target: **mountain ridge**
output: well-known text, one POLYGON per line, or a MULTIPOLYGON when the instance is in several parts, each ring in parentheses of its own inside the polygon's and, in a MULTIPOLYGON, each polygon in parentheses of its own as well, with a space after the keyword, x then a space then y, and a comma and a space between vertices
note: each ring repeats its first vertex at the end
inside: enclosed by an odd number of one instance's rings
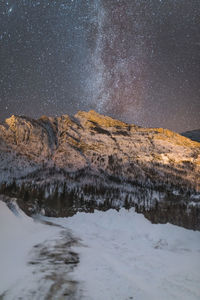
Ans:
MULTIPOLYGON (((132 124, 128 124, 97 113, 93 111, 85 112, 80 111, 74 116, 63 115, 59 117, 51 117, 43 116, 37 120, 23 116, 13 116, 7 119, 0 126, 0 167, 1 173, 0 178, 1 192, 20 197, 22 206, 29 206, 32 212, 35 204, 40 209, 46 207, 46 214, 61 215, 66 215, 81 209, 89 210, 100 207, 104 209, 111 207, 117 208, 124 205, 128 206, 136 206, 138 211, 144 211, 147 216, 157 222, 166 222, 169 218, 164 214, 163 205, 171 206, 177 204, 185 205, 184 214, 190 205, 197 207, 200 200, 200 144, 169 130, 160 128, 143 128, 132 124), (162 216, 154 217, 151 212, 161 206, 162 216)), ((181 221, 173 220, 170 222, 181 223, 181 221)), ((200 227, 186 224, 185 226, 200 227)), ((196 219, 195 224, 200 221, 196 219)), ((175 215, 172 219, 177 219, 175 215)))

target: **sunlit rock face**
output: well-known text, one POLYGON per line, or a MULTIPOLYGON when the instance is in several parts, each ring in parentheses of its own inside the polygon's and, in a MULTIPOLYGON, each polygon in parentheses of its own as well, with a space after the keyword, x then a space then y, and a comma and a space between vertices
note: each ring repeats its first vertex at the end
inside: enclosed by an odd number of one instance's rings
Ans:
POLYGON ((94 111, 84 112, 80 111, 72 118, 67 115, 55 118, 43 116, 39 120, 35 120, 25 117, 13 116, 5 121, 5 124, 0 126, 0 132, 1 140, 16 153, 37 163, 53 164, 57 167, 72 170, 78 170, 84 167, 93 167, 96 171, 100 168, 111 173, 116 173, 120 176, 125 178, 138 176, 143 174, 142 168, 139 175, 137 168, 143 164, 149 167, 153 164, 158 164, 159 173, 154 167, 155 176, 157 172, 160 177, 164 177, 171 172, 163 169, 167 168, 179 173, 179 178, 189 181, 191 185, 199 186, 199 179, 196 177, 199 171, 200 159, 200 144, 192 141, 178 134, 166 129, 158 128, 141 128, 134 125, 127 124, 99 114, 94 111), (113 170, 114 163, 118 163, 119 171, 113 170), (113 164, 108 163, 112 155, 113 164))
MULTIPOLYGON (((73 205, 78 209, 91 204, 95 207, 107 201, 107 208, 125 205, 136 205, 138 211, 155 209, 160 205, 166 212, 166 206, 160 203, 176 204, 186 205, 191 204, 196 207, 200 200, 199 192, 200 188, 200 144, 169 130, 160 128, 144 128, 122 122, 99 114, 94 111, 85 112, 80 111, 73 117, 66 115, 59 117, 48 117, 44 116, 37 120, 19 116, 13 116, 0 125, 0 160, 2 193, 15 193, 26 200, 40 198, 40 206, 53 204, 54 214, 65 215, 73 205), (65 199, 73 198, 71 205, 65 203, 65 199), (64 204, 59 204, 55 201, 62 198, 64 204)), ((154 221, 163 222, 168 221, 167 217, 162 215, 158 219, 154 218, 154 221)), ((183 225, 180 220, 175 222, 183 225)))

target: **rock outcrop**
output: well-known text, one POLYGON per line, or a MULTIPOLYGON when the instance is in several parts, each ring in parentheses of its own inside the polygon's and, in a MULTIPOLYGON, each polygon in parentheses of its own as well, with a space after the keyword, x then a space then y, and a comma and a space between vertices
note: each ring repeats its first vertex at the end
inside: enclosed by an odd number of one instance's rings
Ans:
POLYGON ((78 210, 106 209, 110 207, 118 208, 122 205, 128 207, 135 206, 138 212, 142 212, 154 222, 170 222, 190 228, 200 229, 200 217, 199 213, 200 193, 200 144, 169 130, 160 128, 144 128, 122 122, 99 114, 94 111, 79 112, 73 117, 66 115, 59 117, 48 117, 44 116, 37 120, 19 116, 13 116, 0 125, 0 171, 1 192, 17 196, 23 208, 34 212, 35 209, 43 209, 47 215, 65 215, 72 214, 78 210))

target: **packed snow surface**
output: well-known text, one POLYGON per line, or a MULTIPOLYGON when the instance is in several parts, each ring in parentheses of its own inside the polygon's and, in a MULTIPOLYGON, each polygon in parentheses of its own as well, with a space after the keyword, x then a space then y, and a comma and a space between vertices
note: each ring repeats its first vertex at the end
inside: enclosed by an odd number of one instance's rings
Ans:
POLYGON ((70 218, 62 218, 51 220, 73 230, 74 234, 82 238, 82 247, 76 249, 80 254, 80 263, 74 274, 81 284, 83 299, 94 300, 124 300, 128 299, 141 300, 187 300, 200 299, 200 232, 189 230, 169 224, 152 224, 140 214, 135 213, 133 209, 127 211, 122 208, 119 212, 112 210, 105 212, 96 211, 92 214, 78 213, 74 216, 70 218))
MULTIPOLYGON (((79 213, 69 218, 41 218, 62 226, 62 231, 71 231, 74 237, 82 239, 72 251, 78 252, 80 256, 80 262, 72 272, 73 277, 79 284, 74 299, 101 300, 126 300, 130 299, 139 300, 200 300, 200 232, 189 230, 168 224, 162 225, 153 225, 140 214, 136 214, 133 209, 129 211, 122 209, 118 212, 112 209, 106 212, 95 211, 93 214, 79 213)), ((72 299, 58 296, 49 298, 44 294, 50 282, 48 280, 44 281, 38 272, 38 265, 29 266, 27 262, 31 260, 31 251, 38 242, 48 248, 59 249, 55 247, 67 236, 60 233, 60 227, 49 226, 35 222, 20 211, 14 203, 11 211, 4 202, 0 202, 0 295, 4 295, 5 300, 18 299, 72 299), (38 287, 38 282, 34 276, 34 272, 42 287, 42 291, 38 287), (31 297, 28 292, 32 291, 31 297)), ((45 274, 55 271, 49 261, 44 261, 42 267, 45 274)), ((67 265, 59 261, 63 267, 62 276, 67 265)))
MULTIPOLYGON (((36 244, 45 242, 48 239, 54 238, 59 235, 60 228, 50 226, 46 226, 35 221, 26 215, 20 210, 15 202, 11 203, 10 210, 4 202, 0 201, 0 299, 3 294, 3 299, 9 300, 13 299, 25 299, 22 294, 22 291, 25 287, 28 291, 33 285, 33 281, 34 277, 31 275, 35 272, 34 267, 29 265, 31 251, 36 244)), ((36 279, 40 279, 39 275, 36 279)), ((25 300, 29 299, 27 296, 25 300)))

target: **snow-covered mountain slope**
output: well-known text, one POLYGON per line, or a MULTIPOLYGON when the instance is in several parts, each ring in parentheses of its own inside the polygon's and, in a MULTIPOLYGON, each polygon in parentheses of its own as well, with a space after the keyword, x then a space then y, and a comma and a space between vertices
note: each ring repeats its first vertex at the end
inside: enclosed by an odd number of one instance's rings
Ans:
POLYGON ((110 207, 131 206, 135 204, 137 211, 143 212, 155 222, 171 222, 192 228, 200 228, 200 218, 196 211, 200 198, 199 192, 200 188, 200 144, 171 131, 159 128, 143 128, 121 122, 99 114, 93 111, 79 112, 73 117, 66 115, 59 117, 41 117, 38 121, 25 117, 13 116, 0 125, 0 169, 1 193, 6 193, 17 196, 22 199, 21 205, 24 209, 31 210, 32 202, 36 201, 36 206, 44 208, 47 215, 69 215, 80 209, 89 210, 96 208, 106 209, 110 207), (155 209, 161 213, 155 215, 155 209), (169 219, 168 209, 171 217, 169 219))
POLYGON ((195 130, 189 131, 182 133, 182 135, 189 138, 194 141, 200 142, 200 129, 195 130))
MULTIPOLYGON (((13 116, 5 121, 0 127, 1 146, 2 150, 8 147, 17 153, 35 162, 40 163, 52 162, 57 167, 65 168, 71 171, 80 169, 84 167, 100 168, 111 173, 113 172, 111 164, 116 158, 121 169, 119 174, 127 176, 135 177, 135 170, 129 170, 131 163, 138 164, 140 163, 145 164, 156 163, 163 166, 167 165, 172 166, 176 165, 174 169, 182 169, 185 164, 194 164, 194 166, 200 166, 200 161, 199 152, 200 144, 192 141, 168 130, 158 128, 154 129, 141 128, 131 125, 100 115, 93 111, 87 112, 78 112, 73 119, 66 115, 56 118, 43 117, 39 120, 35 120, 25 117, 13 116)), ((188 175, 188 180, 192 179, 192 174, 188 175)))

